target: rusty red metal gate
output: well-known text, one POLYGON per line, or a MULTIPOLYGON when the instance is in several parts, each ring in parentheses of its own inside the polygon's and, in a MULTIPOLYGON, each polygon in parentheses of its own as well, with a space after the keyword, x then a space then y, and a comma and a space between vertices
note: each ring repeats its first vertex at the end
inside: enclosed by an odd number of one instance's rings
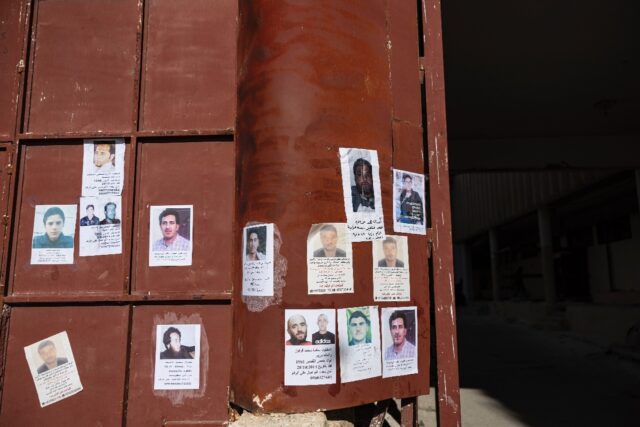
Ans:
MULTIPOLYGON (((3 218, 1 280, 4 295, 1 424, 21 425, 113 424, 148 425, 207 422, 220 425, 229 420, 228 402, 253 410, 293 412, 323 408, 341 408, 393 397, 406 397, 403 419, 416 421, 412 397, 429 391, 429 357, 419 358, 419 374, 399 379, 377 379, 324 387, 282 387, 282 349, 278 340, 284 307, 344 307, 366 303, 371 297, 370 253, 364 246, 354 247, 356 294, 319 298, 306 295, 304 259, 300 259, 309 225, 344 213, 336 151, 341 145, 378 149, 382 172, 396 167, 429 174, 433 224, 426 237, 410 236, 412 304, 419 307, 420 352, 430 354, 429 252, 432 257, 440 417, 441 425, 460 424, 453 292, 442 56, 439 1, 425 0, 421 3, 387 0, 339 2, 323 5, 245 1, 225 0, 112 0, 91 3, 84 0, 3 0, 0 10, 0 210, 3 218), (30 256, 35 204, 78 204, 81 186, 83 138, 122 137, 126 144, 125 179, 122 195, 123 254, 97 257, 77 257, 72 265, 31 265, 30 256), (246 221, 276 222, 282 237, 281 255, 290 261, 282 298, 261 315, 245 311, 240 293, 239 234, 246 221), (200 323, 207 346, 201 367, 202 390, 183 394, 180 398, 153 390, 154 326, 163 322, 200 323), (62 330, 69 332, 85 389, 80 394, 43 409, 39 407, 22 347, 62 330), (149 207, 164 204, 194 204, 193 267, 148 267, 149 207), (274 397, 258 409, 253 398, 272 393, 274 397)), ((390 173, 382 173, 384 207, 391 230, 390 173)))

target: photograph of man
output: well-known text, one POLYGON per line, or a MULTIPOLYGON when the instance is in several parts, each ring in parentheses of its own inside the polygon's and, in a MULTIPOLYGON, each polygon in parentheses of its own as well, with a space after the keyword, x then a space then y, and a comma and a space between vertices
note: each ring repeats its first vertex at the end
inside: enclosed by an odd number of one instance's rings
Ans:
POLYGON ((57 351, 54 342, 50 340, 45 340, 39 344, 37 350, 40 357, 44 363, 37 369, 37 373, 41 374, 47 371, 55 368, 68 362, 68 358, 57 357, 57 351))
POLYGON ((351 187, 351 192, 353 208, 353 212, 375 212, 375 197, 373 183, 372 166, 370 162, 362 158, 358 158, 353 165, 354 181, 356 185, 351 187))
POLYGON ((120 224, 120 219, 116 219, 116 204, 113 202, 109 202, 104 206, 105 218, 98 224, 102 225, 109 224, 120 224))
POLYGON ((180 226, 180 216, 178 211, 173 208, 167 208, 162 211, 159 216, 159 225, 162 232, 162 237, 154 242, 152 249, 154 251, 189 251, 190 247, 190 241, 179 234, 180 226))
POLYGON ((331 344, 335 344, 335 336, 332 332, 328 331, 328 325, 329 321, 327 316, 324 314, 320 314, 317 319, 318 331, 312 334, 312 344, 315 345, 331 344))
POLYGON ((90 226, 97 225, 101 222, 100 221, 98 217, 94 215, 94 212, 95 208, 93 204, 89 204, 86 208, 86 216, 82 217, 80 221, 80 226, 90 226))
POLYGON ((382 243, 384 255, 384 258, 378 261, 378 267, 391 267, 404 268, 404 262, 398 259, 397 258, 397 244, 396 240, 392 237, 387 236, 382 243))
POLYGON ((97 142, 94 145, 94 153, 93 160, 95 168, 94 167, 94 172, 99 174, 103 174, 110 173, 115 171, 115 143, 97 142))
POLYGON ((349 335, 349 346, 367 343, 371 343, 370 330, 370 320, 361 310, 356 310, 350 314, 348 321, 349 335))
POLYGON ((403 223, 418 224, 423 224, 423 213, 422 200, 419 194, 412 189, 413 185, 413 180, 412 176, 408 174, 403 174, 403 189, 399 196, 400 206, 400 216, 398 220, 403 223))
POLYGON ((407 320, 405 313, 401 311, 394 311, 389 318, 389 326, 393 344, 386 348, 385 353, 385 360, 412 358, 416 358, 416 347, 407 338, 408 327, 407 320))
POLYGON ((337 248, 338 234, 336 227, 332 224, 324 224, 320 229, 320 239, 322 246, 322 248, 315 250, 313 254, 314 257, 346 257, 346 253, 343 249, 337 248))
POLYGON ((246 256, 246 260, 250 261, 265 260, 266 258, 265 253, 260 250, 263 244, 262 240, 266 234, 266 227, 257 227, 255 228, 251 228, 247 230, 247 239, 246 256))
POLYGON ((163 343, 166 349, 160 353, 160 359, 193 359, 195 352, 195 346, 185 346, 181 344, 182 333, 176 327, 170 327, 163 333, 163 343))
POLYGON ((285 345, 301 345, 305 346, 312 345, 310 341, 307 340, 307 323, 305 317, 301 315, 294 315, 288 318, 287 325, 287 331, 290 337, 290 339, 286 341, 285 345))
POLYGON ((72 236, 65 236, 63 232, 65 221, 65 215, 60 207, 50 207, 45 212, 43 219, 45 234, 37 236, 33 238, 32 247, 37 249, 44 248, 73 248, 74 242, 72 236))

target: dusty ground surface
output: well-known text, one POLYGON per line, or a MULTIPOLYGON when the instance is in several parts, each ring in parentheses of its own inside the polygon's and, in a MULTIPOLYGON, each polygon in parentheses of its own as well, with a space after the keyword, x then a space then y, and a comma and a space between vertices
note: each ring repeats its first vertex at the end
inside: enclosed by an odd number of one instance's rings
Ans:
MULTIPOLYGON (((538 330, 519 324, 510 324, 498 319, 461 312, 458 321, 461 387, 462 423, 464 427, 539 426, 582 426, 640 426, 640 364, 616 356, 605 349, 563 332, 538 330)), ((430 395, 419 398, 419 421, 426 426, 435 426, 435 412, 434 389, 430 395)))

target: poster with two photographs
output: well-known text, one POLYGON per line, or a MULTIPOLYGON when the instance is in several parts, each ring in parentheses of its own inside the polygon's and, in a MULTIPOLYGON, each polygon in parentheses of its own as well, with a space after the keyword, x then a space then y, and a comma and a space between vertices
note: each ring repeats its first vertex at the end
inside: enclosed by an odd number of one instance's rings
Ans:
POLYGON ((336 350, 335 309, 285 309, 285 324, 283 341, 285 353, 285 385, 308 385, 331 384, 336 383, 336 350))

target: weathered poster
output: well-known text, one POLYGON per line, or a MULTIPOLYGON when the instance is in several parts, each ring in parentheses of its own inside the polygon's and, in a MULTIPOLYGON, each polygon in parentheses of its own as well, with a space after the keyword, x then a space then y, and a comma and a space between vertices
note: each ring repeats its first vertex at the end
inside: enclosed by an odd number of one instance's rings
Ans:
POLYGON ((80 197, 80 208, 81 214, 79 232, 79 256, 92 256, 122 254, 122 232, 121 215, 122 209, 120 196, 108 196, 106 197, 80 197))
POLYGON ((273 224, 258 224, 245 227, 243 230, 243 281, 242 294, 245 296, 273 296, 274 271, 273 248, 273 224))
POLYGON ((339 148, 340 156, 344 201, 347 220, 347 227, 351 241, 356 242, 382 239, 385 233, 381 197, 378 156, 376 151, 356 148, 339 148))
POLYGON ((120 138, 110 139, 84 139, 84 146, 83 168, 82 183, 82 196, 106 196, 110 195, 119 196, 122 192, 124 181, 124 164, 125 146, 124 139, 120 138))
POLYGON ((346 228, 346 224, 338 223, 313 224, 310 230, 307 242, 307 281, 309 294, 322 294, 353 293, 353 270, 352 247, 346 228))
POLYGON ((404 233, 426 235, 425 197, 425 175, 401 170, 393 169, 393 205, 394 231, 404 233))
POLYGON ((74 260, 74 243, 77 209, 77 205, 35 205, 34 224, 32 239, 31 264, 73 264, 74 260))
POLYGON ((350 382, 375 377, 381 375, 381 358, 378 306, 364 306, 342 309, 338 309, 338 321, 339 335, 341 382, 350 382))
POLYGON ((149 258, 149 266, 153 267, 160 266, 192 266, 193 212, 193 205, 163 205, 150 207, 149 258))
POLYGON ((382 240, 372 242, 373 273, 374 293, 374 301, 406 301, 410 300, 410 281, 408 247, 408 240, 406 236, 392 236, 388 235, 382 240))
POLYGON ((197 324, 176 324, 172 325, 156 325, 156 341, 154 383, 154 390, 169 390, 198 389, 200 373, 200 338, 201 326, 197 324))
POLYGON ((286 309, 285 314, 285 334, 284 338, 285 356, 285 372, 284 385, 307 385, 332 384, 336 383, 336 361, 335 310, 331 309, 315 309, 311 310, 303 309, 286 309))
POLYGON ((25 356, 34 382, 41 408, 47 406, 74 395, 83 390, 67 332, 64 331, 28 346, 24 347, 25 356))
POLYGON ((417 309, 414 305, 413 307, 391 307, 382 309, 382 339, 384 352, 383 353, 383 377, 391 377, 414 374, 418 373, 418 367, 417 362, 418 358, 417 341, 418 337, 417 322, 417 309))

